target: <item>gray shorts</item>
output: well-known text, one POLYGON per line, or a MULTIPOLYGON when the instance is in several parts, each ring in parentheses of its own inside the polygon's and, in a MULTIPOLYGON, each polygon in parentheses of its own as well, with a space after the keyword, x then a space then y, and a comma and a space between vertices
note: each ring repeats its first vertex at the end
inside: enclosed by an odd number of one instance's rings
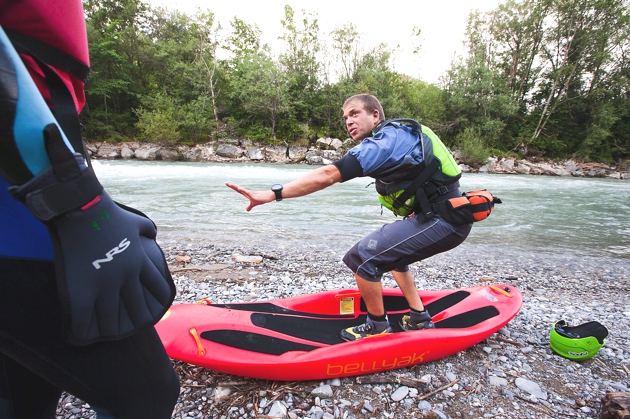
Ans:
POLYGON ((435 217, 429 220, 416 218, 410 218, 394 221, 369 234, 350 249, 343 258, 344 263, 356 274, 367 281, 379 282, 383 274, 392 270, 403 272, 409 270, 409 264, 428 258, 434 255, 451 249, 462 243, 466 238, 471 230, 472 224, 454 226, 444 220, 437 214, 435 217))

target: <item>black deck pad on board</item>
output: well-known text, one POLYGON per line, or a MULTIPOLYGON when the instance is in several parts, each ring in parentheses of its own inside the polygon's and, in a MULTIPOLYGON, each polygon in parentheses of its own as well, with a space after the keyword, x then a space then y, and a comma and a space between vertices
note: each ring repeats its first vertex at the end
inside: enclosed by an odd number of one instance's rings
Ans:
MULTIPOLYGON (((208 305, 208 307, 225 308, 235 310, 248 311, 262 313, 272 313, 311 317, 326 318, 353 318, 353 314, 345 315, 331 315, 297 311, 278 306, 269 302, 256 302, 252 303, 214 304, 208 305)), ((459 290, 445 296, 427 305, 427 309, 431 315, 435 315, 440 312, 462 301, 471 294, 467 291, 459 290)), ((384 303, 386 311, 400 311, 409 309, 406 299, 402 296, 384 296, 384 303)), ((363 312, 367 311, 364 301, 361 299, 360 307, 363 312)))
MULTIPOLYGON (((252 313, 252 322, 260 327, 286 334, 293 337, 311 341, 315 343, 332 345, 344 342, 339 336, 339 332, 344 328, 359 324, 365 321, 365 315, 352 320, 342 319, 333 320, 329 319, 306 318, 260 313, 252 313)), ((256 333, 233 330, 202 331, 201 338, 228 346, 258 353, 277 355, 292 351, 310 351, 321 346, 310 345, 256 333)), ((473 326, 498 315, 499 311, 493 306, 484 306, 440 321, 435 324, 437 329, 458 328, 465 328, 473 326)), ((397 323, 403 315, 399 314, 390 318, 397 323)), ((409 333, 423 333, 418 331, 409 333)))
MULTIPOLYGON (((343 342, 339 335, 340 330, 364 323, 366 319, 365 314, 352 320, 342 319, 325 319, 289 316, 263 313, 252 313, 251 320, 254 325, 265 329, 272 330, 287 335, 316 343, 333 345, 343 342)), ((453 316, 435 323, 436 328, 468 328, 500 314, 494 306, 486 306, 453 316)), ((403 314, 387 314, 395 332, 402 332, 399 326, 403 314)))
POLYGON ((259 303, 245 303, 223 304, 211 304, 207 307, 218 308, 223 308, 235 310, 256 312, 261 313, 271 313, 284 314, 298 316, 303 316, 323 318, 352 318, 354 315, 334 315, 304 312, 292 310, 267 302, 261 302, 259 303))
POLYGON ((445 328, 466 328, 474 326, 484 321, 499 315, 500 313, 496 307, 492 306, 485 306, 473 310, 450 317, 435 323, 436 328, 440 329, 445 328))
POLYGON ((252 313, 251 318, 251 322, 256 326, 266 329, 275 331, 283 334, 317 343, 331 345, 343 342, 339 334, 343 329, 365 323, 366 319, 366 315, 350 319, 326 319, 303 317, 290 316, 262 313, 252 313))
POLYGON ((308 345, 266 335, 241 331, 231 330, 214 330, 212 331, 206 331, 201 333, 201 338, 235 348, 243 349, 248 351, 273 355, 280 355, 287 352, 296 351, 310 351, 319 347, 308 345))

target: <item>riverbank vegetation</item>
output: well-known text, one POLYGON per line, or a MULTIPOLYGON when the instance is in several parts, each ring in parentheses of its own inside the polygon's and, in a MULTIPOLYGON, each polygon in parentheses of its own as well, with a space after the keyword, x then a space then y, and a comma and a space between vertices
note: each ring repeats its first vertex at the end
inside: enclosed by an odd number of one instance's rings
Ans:
MULTIPOLYGON (((339 110, 345 98, 356 93, 372 93, 381 100, 388 118, 407 117, 419 120, 437 132, 446 144, 463 152, 472 162, 484 160, 489 154, 526 156, 541 155, 551 158, 578 158, 588 161, 615 161, 630 158, 630 6, 627 0, 508 0, 489 13, 472 12, 469 17, 464 41, 466 52, 455 60, 436 85, 394 71, 390 61, 395 50, 387 45, 366 46, 351 21, 330 33, 321 33, 316 16, 306 11, 294 11, 288 4, 278 22, 283 27, 283 50, 275 51, 261 43, 261 33, 257 26, 234 17, 230 22, 219 22, 209 9, 192 15, 148 6, 140 0, 84 0, 92 70, 86 85, 87 105, 81 116, 86 141, 148 141, 165 144, 198 144, 236 136, 278 144, 306 144, 324 136, 347 138, 339 110)), ((416 27, 405 42, 419 44, 420 27, 416 27)))

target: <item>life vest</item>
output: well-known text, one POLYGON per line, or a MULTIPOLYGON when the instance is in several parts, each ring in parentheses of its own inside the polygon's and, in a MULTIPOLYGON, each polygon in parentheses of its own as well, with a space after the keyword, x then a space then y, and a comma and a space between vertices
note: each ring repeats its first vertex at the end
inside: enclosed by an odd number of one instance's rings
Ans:
POLYGON ((438 195, 446 193, 459 187, 458 181, 461 176, 461 170, 449 150, 433 131, 414 120, 400 118, 383 121, 375 128, 374 134, 390 125, 398 128, 402 125, 409 126, 418 137, 422 153, 422 162, 407 170, 398 172, 387 179, 376 179, 376 187, 381 204, 398 215, 406 216, 414 212, 423 214, 428 218, 433 218, 434 212, 430 203, 438 195))

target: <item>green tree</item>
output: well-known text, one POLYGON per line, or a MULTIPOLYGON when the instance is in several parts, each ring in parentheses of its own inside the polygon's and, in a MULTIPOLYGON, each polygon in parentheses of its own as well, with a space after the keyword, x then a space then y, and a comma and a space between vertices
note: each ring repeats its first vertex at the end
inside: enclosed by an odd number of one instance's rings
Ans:
POLYGON ((176 144, 181 138, 178 121, 177 108, 172 98, 166 95, 160 95, 151 99, 152 105, 152 110, 140 108, 135 111, 138 117, 137 127, 140 132, 139 139, 142 141, 152 142, 160 144, 176 144))
MULTIPOLYGON (((586 159, 609 160, 625 158, 630 154, 630 21, 628 0, 507 0, 491 13, 471 13, 465 39, 466 53, 454 61, 438 87, 392 70, 396 51, 385 44, 366 46, 353 23, 334 30, 327 45, 320 36, 317 18, 303 11, 299 15, 286 5, 282 21, 284 49, 276 56, 267 45, 261 45, 261 30, 234 16, 227 37, 212 11, 198 11, 193 16, 160 8, 152 9, 139 0, 84 0, 92 68, 86 86, 87 105, 82 117, 86 138, 118 141, 136 137, 154 141, 188 143, 203 142, 236 126, 239 134, 262 140, 293 142, 325 135, 346 136, 339 107, 349 95, 368 92, 379 97, 389 117, 412 117, 432 127, 447 144, 457 144, 469 154, 538 150, 551 157, 575 156, 586 159), (228 123, 228 129, 217 129, 228 123)), ((414 27, 411 34, 413 53, 420 51, 420 28, 414 27)))
POLYGON ((356 27, 353 23, 346 23, 343 27, 337 28, 331 32, 332 40, 332 47, 335 52, 335 57, 340 65, 338 72, 339 79, 351 79, 355 77, 360 63, 360 59, 362 55, 363 47, 359 34, 356 27))
POLYGON ((262 48, 267 48, 266 45, 261 47, 260 42, 261 32, 257 25, 251 25, 236 17, 234 17, 230 24, 233 32, 228 36, 227 41, 226 49, 231 52, 233 56, 232 60, 237 61, 247 55, 260 52, 262 48))
MULTIPOLYGON (((158 8, 154 13, 151 27, 148 33, 153 42, 147 52, 147 60, 151 65, 151 91, 149 98, 158 94, 171 96, 179 118, 181 136, 182 140, 193 143, 207 141, 219 121, 219 109, 224 78, 223 66, 216 56, 222 40, 220 32, 222 28, 211 11, 199 11, 193 16, 158 8)), ((151 111, 152 101, 143 101, 143 107, 151 111)))
POLYGON ((124 136, 133 134, 132 126, 135 119, 132 109, 139 105, 139 96, 144 94, 148 83, 143 67, 142 51, 147 41, 139 29, 147 27, 148 7, 139 0, 84 0, 84 6, 86 16, 91 65, 91 71, 86 86, 87 108, 83 120, 86 127, 86 134, 94 137, 105 139, 111 138, 120 139, 124 136))
POLYGON ((286 92, 290 105, 290 113, 288 119, 283 120, 283 130, 289 138, 296 138, 305 137, 307 133, 306 127, 312 122, 314 109, 316 108, 316 98, 320 84, 319 78, 320 64, 317 59, 317 55, 321 47, 319 39, 319 29, 318 20, 302 10, 301 26, 296 20, 295 12, 290 6, 286 4, 284 18, 281 23, 285 31, 280 39, 284 41, 285 49, 279 56, 279 62, 286 79, 286 92))
POLYGON ((265 139, 271 137, 276 141, 278 127, 280 119, 288 114, 289 106, 284 87, 286 83, 284 74, 273 60, 263 52, 259 52, 246 55, 241 59, 232 75, 232 92, 233 100, 238 102, 243 110, 241 115, 243 124, 246 128, 244 133, 255 139, 265 139))
POLYGON ((488 32, 484 30, 488 22, 478 12, 470 14, 466 32, 467 40, 468 57, 453 64, 445 81, 445 89, 447 93, 447 106, 450 117, 450 134, 455 136, 471 127, 478 129, 487 146, 498 148, 505 148, 504 141, 510 141, 505 131, 508 119, 515 114, 518 108, 517 102, 508 90, 506 77, 496 69, 496 60, 494 40, 488 36, 488 32))
POLYGON ((222 40, 220 35, 221 25, 217 22, 212 12, 202 13, 197 15, 197 21, 194 26, 197 43, 195 63, 198 70, 196 73, 200 76, 196 79, 201 83, 201 91, 203 96, 209 95, 211 99, 213 115, 216 123, 218 124, 219 120, 217 104, 217 97, 220 91, 219 86, 220 70, 220 66, 217 53, 222 40))
POLYGON ((534 86, 541 69, 536 64, 536 59, 540 53, 544 34, 544 22, 549 12, 549 1, 527 0, 519 2, 512 0, 508 0, 494 11, 489 13, 487 31, 494 41, 495 53, 497 70, 506 78, 506 87, 519 102, 525 103, 527 94, 534 86))
POLYGON ((611 135, 611 129, 620 116, 610 105, 615 100, 612 94, 613 82, 619 72, 614 56, 628 48, 628 6, 623 0, 602 1, 598 0, 579 1, 555 0, 550 8, 554 24, 549 26, 545 34, 542 57, 544 69, 539 91, 533 96, 537 100, 535 114, 537 121, 530 140, 532 144, 548 149, 554 154, 573 153, 586 157, 599 155, 599 158, 611 158, 613 154, 605 151, 611 135))

